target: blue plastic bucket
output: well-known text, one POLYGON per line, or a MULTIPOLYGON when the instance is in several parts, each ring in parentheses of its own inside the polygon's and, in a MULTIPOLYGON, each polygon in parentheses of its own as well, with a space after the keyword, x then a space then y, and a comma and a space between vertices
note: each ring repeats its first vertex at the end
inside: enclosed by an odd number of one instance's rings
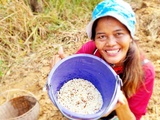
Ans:
POLYGON ((118 76, 109 65, 100 58, 97 57, 89 54, 76 54, 65 58, 55 65, 51 71, 48 77, 47 84, 47 88, 48 94, 53 104, 60 110, 63 115, 70 119, 75 119, 92 120, 97 119, 104 115, 112 107, 116 104, 117 100, 117 94, 120 89, 121 81, 118 76), (75 79, 76 79, 79 78, 84 79, 89 81, 98 89, 102 96, 103 102, 102 108, 96 113, 94 114, 90 114, 84 115, 75 113, 67 109, 60 105, 57 101, 57 93, 63 85, 64 84, 70 80, 75 79))

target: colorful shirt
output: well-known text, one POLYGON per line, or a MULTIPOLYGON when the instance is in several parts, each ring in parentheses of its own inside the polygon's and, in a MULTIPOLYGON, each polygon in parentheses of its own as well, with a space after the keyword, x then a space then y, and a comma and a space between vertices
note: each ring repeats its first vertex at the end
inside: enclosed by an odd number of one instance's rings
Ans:
MULTIPOLYGON (((153 90, 154 81, 155 75, 154 67, 150 61, 144 61, 143 66, 145 82, 144 81, 145 87, 141 87, 136 93, 136 94, 127 99, 128 101, 129 106, 131 111, 132 111, 136 118, 136 120, 141 120, 139 119, 143 116, 141 115, 145 115, 147 106, 151 97, 153 90)), ((77 52, 77 54, 81 53, 92 54, 101 58, 102 58, 102 57, 98 51, 97 51, 94 41, 90 41, 88 42, 81 47, 77 52)), ((119 73, 123 72, 123 70, 122 68, 115 68, 117 67, 113 68, 117 74, 121 74, 119 73)))

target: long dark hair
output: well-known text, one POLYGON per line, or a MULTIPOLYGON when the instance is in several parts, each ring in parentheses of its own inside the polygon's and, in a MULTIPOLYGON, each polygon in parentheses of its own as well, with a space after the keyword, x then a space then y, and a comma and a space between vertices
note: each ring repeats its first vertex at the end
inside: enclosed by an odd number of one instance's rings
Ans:
POLYGON ((133 40, 130 45, 126 58, 126 61, 124 63, 124 70, 122 78, 123 82, 123 86, 122 89, 127 97, 129 97, 136 93, 137 89, 141 86, 139 85, 143 85, 143 77, 144 75, 142 65, 142 59, 140 53, 141 53, 139 48, 136 42, 133 40))

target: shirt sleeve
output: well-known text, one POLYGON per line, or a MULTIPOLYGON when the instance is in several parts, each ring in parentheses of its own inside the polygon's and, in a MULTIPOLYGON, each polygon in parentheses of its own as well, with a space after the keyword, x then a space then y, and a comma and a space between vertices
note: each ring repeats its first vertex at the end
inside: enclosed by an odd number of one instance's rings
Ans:
POLYGON ((143 116, 141 115, 145 115, 147 107, 148 104, 150 99, 153 92, 154 81, 155 77, 155 73, 154 66, 150 63, 152 62, 149 62, 143 65, 143 66, 145 77, 145 87, 142 86, 137 92, 137 93, 130 98, 128 100, 129 106, 131 110, 134 114, 136 116, 136 120, 141 120, 139 119, 143 116))
POLYGON ((82 46, 76 53, 77 54, 84 53, 88 54, 92 54, 93 53, 95 48, 96 48, 95 45, 94 41, 91 40, 89 41, 82 46))

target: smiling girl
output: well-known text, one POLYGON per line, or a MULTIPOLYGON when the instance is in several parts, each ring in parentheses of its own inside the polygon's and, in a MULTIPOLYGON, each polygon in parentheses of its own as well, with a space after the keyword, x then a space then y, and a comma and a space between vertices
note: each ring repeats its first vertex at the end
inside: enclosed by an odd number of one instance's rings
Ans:
MULTIPOLYGON (((136 21, 135 18, 135 14, 129 4, 121 0, 104 0, 97 5, 93 11, 92 15, 92 19, 87 26, 87 35, 91 40, 86 43, 78 50, 76 54, 82 53, 91 54, 97 56, 101 58, 109 64, 110 64, 115 71, 121 78, 123 82, 122 91, 120 95, 119 100, 117 104, 113 110, 109 114, 103 115, 105 116, 100 119, 105 120, 115 119, 124 120, 140 120, 143 115, 145 115, 147 106, 152 95, 154 82, 155 74, 154 68, 152 64, 143 54, 140 50, 134 39, 135 29, 135 25, 136 21)), ((59 55, 56 55, 52 63, 52 65, 56 63, 59 60, 66 57, 61 48, 59 55)))

